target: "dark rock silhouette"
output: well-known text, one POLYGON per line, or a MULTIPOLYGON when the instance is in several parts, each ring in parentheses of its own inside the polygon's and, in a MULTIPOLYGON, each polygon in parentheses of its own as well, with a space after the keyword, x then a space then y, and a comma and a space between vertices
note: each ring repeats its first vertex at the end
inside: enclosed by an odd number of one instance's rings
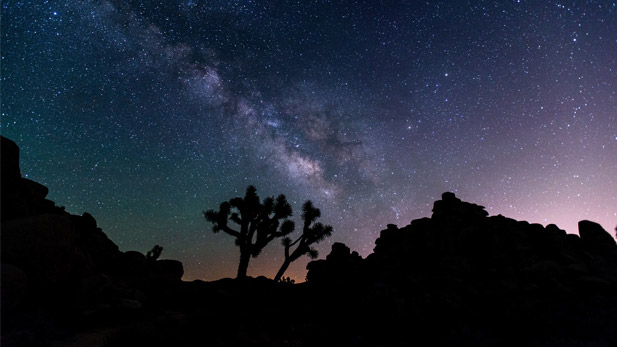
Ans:
POLYGON ((615 247, 616 243, 614 239, 598 224, 594 222, 583 220, 578 223, 579 233, 581 241, 587 245, 587 247, 590 247, 598 249, 605 249, 609 251, 615 247))
MULTIPOLYGON (((582 276, 580 269, 586 269, 585 273, 613 283, 617 280, 617 270, 614 265, 617 260, 617 247, 613 238, 598 224, 584 220, 579 223, 580 237, 567 234, 554 225, 543 226, 521 222, 501 216, 488 217, 484 207, 464 202, 457 198, 451 193, 444 193, 441 200, 435 202, 432 217, 412 221, 410 225, 400 228, 391 224, 379 236, 373 253, 358 265, 348 266, 348 272, 362 272, 364 281, 386 281, 400 284, 417 281, 422 278, 438 278, 455 282, 466 281, 481 283, 490 278, 495 290, 500 289, 494 280, 507 281, 520 287, 533 287, 542 276, 541 272, 549 270, 562 275, 565 282, 559 283, 563 290, 571 289, 574 281, 582 276)), ((309 263, 307 278, 311 281, 322 282, 331 277, 329 266, 333 269, 340 267, 340 260, 327 260, 309 263)), ((348 254, 334 247, 331 255, 340 258, 340 254, 348 254)))
MULTIPOLYGON (((146 264, 144 255, 138 252, 121 252, 116 244, 109 239, 98 226, 95 218, 86 212, 82 216, 69 214, 46 198, 48 190, 45 186, 20 176, 19 149, 11 140, 1 137, 2 178, 1 182, 2 230, 1 236, 2 258, 2 298, 3 336, 2 345, 12 345, 10 333, 6 333, 5 321, 27 319, 31 332, 39 328, 43 330, 48 322, 39 322, 31 317, 47 316, 52 312, 57 317, 74 314, 78 316, 88 313, 141 307, 145 299, 144 292, 151 291, 152 286, 163 281, 179 281, 183 274, 182 263, 171 260, 159 260, 146 264)), ((34 339, 32 346, 43 342, 34 339)))
POLYGON ((1 218, 2 222, 15 219, 22 218, 49 213, 59 213, 63 210, 56 206, 52 201, 45 199, 49 189, 38 183, 22 177, 19 165, 19 149, 14 142, 1 136, 1 140, 0 147, 2 159, 2 165, 1 172, 2 182, 0 190, 1 200, 1 218))
MULTIPOLYGON (((451 193, 444 193, 441 200, 435 202, 432 217, 415 220, 401 229, 391 224, 379 235, 374 252, 365 259, 354 258, 346 246, 335 244, 328 258, 308 263, 307 283, 333 291, 356 292, 355 299, 378 312, 381 305, 396 305, 398 309, 409 312, 396 316, 418 325, 427 334, 458 336, 459 332, 437 332, 434 327, 444 324, 460 327, 476 338, 481 334, 485 344, 502 344, 504 336, 512 336, 508 343, 535 341, 540 344, 594 344, 609 345, 605 341, 617 342, 617 334, 607 328, 606 322, 616 323, 617 303, 617 247, 613 238, 598 224, 586 221, 579 222, 580 236, 567 234, 554 225, 542 226, 498 216, 489 217, 482 206, 464 202, 451 193), (569 329, 573 324, 586 333, 574 337, 569 329)), ((389 321, 384 328, 402 327, 398 321, 389 321)), ((440 342, 449 346, 453 340, 446 339, 440 342)))
POLYGON ((180 261, 169 259, 164 259, 154 262, 151 266, 151 270, 154 276, 158 278, 180 281, 184 273, 184 269, 182 264, 180 261))
POLYGON ((356 251, 352 252, 345 244, 336 242, 332 246, 331 253, 327 256, 325 260, 319 260, 311 262, 307 265, 308 272, 307 279, 310 283, 318 283, 329 284, 352 282, 359 278, 361 269, 362 259, 356 251))

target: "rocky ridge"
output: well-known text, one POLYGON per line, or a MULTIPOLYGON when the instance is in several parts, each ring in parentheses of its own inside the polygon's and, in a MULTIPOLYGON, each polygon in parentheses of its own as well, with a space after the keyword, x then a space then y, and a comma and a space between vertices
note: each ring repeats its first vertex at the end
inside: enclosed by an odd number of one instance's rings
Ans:
MULTIPOLYGON (((73 215, 46 198, 48 193, 47 187, 21 176, 19 164, 19 148, 12 140, 1 137, 1 216, 3 345, 11 342, 10 334, 3 333, 12 328, 10 321, 12 317, 29 327, 28 334, 35 334, 37 324, 46 322, 41 317, 51 312, 58 316, 69 314, 77 317, 84 316, 116 314, 141 308, 148 299, 148 294, 154 286, 163 286, 179 282, 183 274, 182 264, 174 260, 148 260, 144 254, 135 251, 121 252, 118 247, 97 225, 95 218, 88 213, 73 215)), ((16 333, 20 334, 19 326, 16 333)))
MULTIPOLYGON (((391 224, 381 232, 373 252, 364 260, 343 244, 334 244, 326 260, 317 260, 308 264, 308 282, 316 288, 340 293, 339 299, 362 302, 364 309, 380 316, 378 324, 364 328, 385 331, 404 331, 413 325, 416 336, 432 340, 439 345, 597 345, 606 346, 617 343, 617 334, 613 328, 617 321, 617 246, 614 239, 597 223, 586 221, 579 222, 579 235, 568 234, 552 224, 545 227, 500 216, 489 216, 484 207, 462 201, 449 191, 435 202, 431 218, 418 219, 401 228, 391 224)), ((406 340, 399 335, 390 342, 403 344, 406 340)), ((355 311, 351 303, 347 310, 355 311)))
POLYGON ((525 289, 539 286, 546 290, 552 285, 551 290, 570 292, 578 288, 614 286, 617 282, 617 243, 599 224, 589 221, 579 221, 579 236, 565 232, 553 224, 546 226, 511 219, 500 215, 489 217, 484 207, 462 201, 452 193, 444 193, 441 200, 435 201, 432 217, 414 220, 407 226, 400 228, 392 224, 381 232, 373 252, 364 260, 341 245, 334 245, 332 252, 325 260, 318 260, 308 264, 308 280, 314 283, 330 283, 343 280, 365 282, 409 283, 429 278, 439 278, 444 281, 461 282, 525 289))

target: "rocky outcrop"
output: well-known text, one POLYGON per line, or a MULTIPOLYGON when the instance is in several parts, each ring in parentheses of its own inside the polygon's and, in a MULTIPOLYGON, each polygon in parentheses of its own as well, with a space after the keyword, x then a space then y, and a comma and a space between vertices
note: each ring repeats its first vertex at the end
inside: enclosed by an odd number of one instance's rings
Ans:
POLYGON ((138 252, 121 252, 118 247, 98 226, 94 217, 88 213, 73 216, 47 198, 48 188, 34 181, 21 177, 19 165, 19 148, 14 142, 2 137, 1 142, 2 179, 0 189, 2 201, 2 279, 3 308, 49 307, 61 305, 63 309, 107 305, 98 301, 102 298, 117 302, 143 299, 143 294, 133 295, 137 291, 147 291, 149 286, 161 281, 180 281, 183 274, 182 263, 172 260, 155 260, 146 262, 145 256, 138 252), (98 294, 87 292, 95 287, 98 294))
POLYGON ((308 271, 307 280, 311 282, 334 283, 341 283, 353 281, 359 276, 359 272, 362 259, 356 251, 351 252, 350 248, 344 244, 336 242, 332 246, 332 250, 325 260, 318 260, 310 262, 307 266, 308 271), (316 277, 311 277, 315 274, 320 274, 316 277))
POLYGON ((150 266, 153 276, 160 279, 175 280, 180 280, 184 273, 183 265, 180 261, 168 259, 163 259, 161 260, 152 261, 150 266))
MULTIPOLYGON (((549 276, 558 276, 556 286, 563 291, 572 291, 580 279, 591 276, 617 287, 617 246, 614 239, 598 224, 583 220, 579 224, 580 239, 577 235, 569 235, 553 224, 546 226, 517 221, 500 215, 490 217, 482 206, 461 201, 452 193, 444 193, 441 200, 435 202, 432 217, 415 220, 403 228, 390 224, 381 233, 375 244, 374 252, 364 260, 345 263, 328 259, 309 263, 307 279, 311 282, 330 282, 332 272, 361 274, 364 282, 388 282, 399 285, 424 279, 440 278, 455 282, 468 282, 478 286, 487 285, 493 289, 498 290, 514 285, 522 289, 537 288, 549 276)), ((331 255, 338 257, 339 251, 333 248, 331 255)))
MULTIPOLYGON (((595 222, 582 221, 579 225, 580 236, 568 234, 554 225, 543 226, 500 216, 489 216, 482 206, 461 201, 452 193, 444 193, 441 200, 435 202, 431 218, 418 219, 401 228, 391 224, 381 231, 373 252, 365 260, 350 256, 350 249, 336 244, 328 258, 308 263, 308 284, 327 293, 340 293, 332 301, 339 305, 346 300, 364 303, 356 313, 369 312, 380 317, 379 330, 395 332, 413 326, 427 338, 450 335, 454 338, 436 344, 460 343, 461 331, 444 331, 445 327, 456 327, 465 331, 463 335, 481 339, 483 345, 500 345, 507 341, 502 338, 508 335, 507 343, 542 344, 587 344, 599 342, 588 336, 601 336, 602 343, 617 342, 617 336, 608 325, 616 323, 617 303, 617 246, 613 238, 595 222)), ((355 320, 353 324, 362 325, 362 320, 355 320)))
POLYGON ((45 199, 49 190, 44 186, 38 183, 22 177, 19 165, 19 148, 14 142, 4 137, 0 137, 1 141, 0 148, 2 161, 1 174, 2 179, 0 187, 1 205, 1 220, 4 226, 5 221, 28 217, 48 213, 61 213, 62 209, 55 206, 52 201, 45 199))
POLYGON ((579 234, 582 242, 588 247, 596 249, 604 249, 610 252, 610 250, 615 248, 616 244, 615 240, 598 224, 594 222, 583 220, 578 223, 579 234))

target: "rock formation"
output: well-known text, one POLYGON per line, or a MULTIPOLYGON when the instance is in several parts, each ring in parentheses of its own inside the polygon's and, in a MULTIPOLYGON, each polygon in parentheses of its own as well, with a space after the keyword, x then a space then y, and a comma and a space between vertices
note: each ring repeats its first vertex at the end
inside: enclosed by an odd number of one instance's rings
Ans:
POLYGON ((335 245, 328 259, 308 263, 308 277, 310 282, 329 282, 333 271, 350 274, 357 273, 362 282, 381 281, 401 284, 429 278, 438 278, 452 282, 471 281, 478 285, 482 283, 496 287, 516 286, 522 289, 537 286, 538 282, 553 278, 558 282, 552 283, 565 291, 574 290, 581 281, 617 284, 617 246, 614 239, 598 224, 583 220, 579 224, 580 236, 567 234, 553 224, 546 226, 517 221, 500 215, 490 217, 482 206, 461 201, 452 193, 444 193, 441 200, 435 202, 432 217, 414 220, 407 226, 400 228, 391 224, 379 234, 373 254, 360 261, 339 249, 345 246, 335 245))
POLYGON ((437 344, 449 345, 466 333, 479 340, 469 344, 501 345, 507 335, 508 343, 579 344, 617 342, 617 335, 609 326, 616 323, 617 305, 617 246, 614 239, 596 223, 585 221, 579 223, 580 236, 567 234, 555 225, 543 226, 500 216, 489 216, 484 207, 461 201, 452 193, 444 193, 441 200, 435 202, 432 217, 414 220, 402 229, 390 224, 380 234, 373 252, 365 260, 353 255, 345 245, 335 244, 328 258, 308 263, 308 284, 328 291, 344 293, 340 297, 363 303, 363 311, 382 314, 379 329, 393 331, 415 325, 424 337, 445 336, 437 344), (394 307, 394 314, 391 309, 383 311, 383 307, 394 307))
MULTIPOLYGON (((182 263, 172 260, 160 260, 147 263, 144 255, 138 252, 121 252, 116 244, 110 240, 97 224, 93 216, 88 213, 73 216, 47 198, 48 188, 34 181, 21 177, 19 165, 19 147, 12 141, 1 136, 1 215, 2 231, 1 235, 2 285, 2 307, 3 321, 15 318, 18 313, 41 311, 63 314, 82 314, 129 308, 139 308, 144 304, 149 288, 161 281, 179 281, 183 274, 182 263)), ((10 343, 10 338, 3 331, 3 342, 10 343)))

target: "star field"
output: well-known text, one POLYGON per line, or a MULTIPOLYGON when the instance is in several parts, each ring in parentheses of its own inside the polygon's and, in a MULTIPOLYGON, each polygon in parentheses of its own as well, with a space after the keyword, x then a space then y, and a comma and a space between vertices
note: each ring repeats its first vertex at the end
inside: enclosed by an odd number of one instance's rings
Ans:
MULTIPOLYGON (((252 183, 262 198, 285 193, 299 217, 302 203, 309 198, 323 211, 321 221, 334 227, 333 236, 317 247, 324 258, 333 242, 344 242, 364 256, 370 254, 380 231, 390 222, 401 226, 431 213, 432 204, 445 191, 454 191, 461 199, 486 206, 489 213, 545 224, 553 223, 573 234, 578 220, 593 219, 612 234, 617 223, 617 3, 610 1, 381 1, 271 3, 260 1, 169 1, 63 0, 55 1, 2 1, 1 134, 14 140, 21 148, 22 175, 49 186, 51 199, 72 213, 90 212, 110 238, 124 250, 147 251, 157 243, 164 247, 163 256, 183 261, 186 280, 234 277, 239 253, 229 236, 212 233, 201 212, 242 193, 252 183)), ((249 266, 249 275, 273 276, 283 259, 283 248, 275 241, 249 266)), ((294 262, 286 274, 303 281, 308 258, 294 262)))

